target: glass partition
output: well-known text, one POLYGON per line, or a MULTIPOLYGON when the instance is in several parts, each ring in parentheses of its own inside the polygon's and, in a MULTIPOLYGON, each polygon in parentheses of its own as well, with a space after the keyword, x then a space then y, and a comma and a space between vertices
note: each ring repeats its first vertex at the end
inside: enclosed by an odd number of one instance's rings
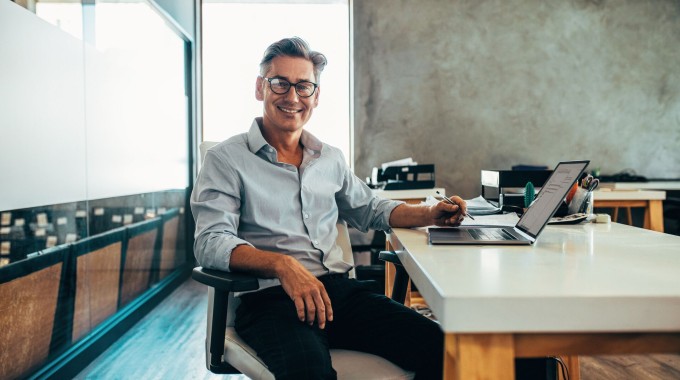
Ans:
POLYGON ((189 43, 145 0, 118 2, 30 1, 32 13, 14 3, 0 0, 0 58, 4 62, 0 75, 0 243, 0 298, 13 300, 11 305, 4 303, 0 319, 0 362, 13 364, 0 368, 0 378, 23 378, 77 343, 165 278, 187 265, 186 202, 190 188, 189 154, 190 116, 189 43))

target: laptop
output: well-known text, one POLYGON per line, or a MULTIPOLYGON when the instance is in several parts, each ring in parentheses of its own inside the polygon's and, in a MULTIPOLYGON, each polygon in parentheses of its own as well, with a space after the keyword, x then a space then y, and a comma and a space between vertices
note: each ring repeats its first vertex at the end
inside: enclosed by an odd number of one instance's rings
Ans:
POLYGON ((560 162, 546 181, 537 195, 535 200, 519 220, 514 227, 502 226, 467 226, 436 228, 428 228, 429 244, 447 244, 451 245, 458 244, 481 245, 529 245, 534 243, 550 219, 559 207, 574 183, 579 179, 590 162, 586 161, 576 161, 560 162))

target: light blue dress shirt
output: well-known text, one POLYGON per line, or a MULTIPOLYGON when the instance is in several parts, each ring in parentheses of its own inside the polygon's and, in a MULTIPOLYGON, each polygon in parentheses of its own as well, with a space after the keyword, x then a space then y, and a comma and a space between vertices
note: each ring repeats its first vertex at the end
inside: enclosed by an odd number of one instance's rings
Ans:
MULTIPOLYGON (((336 224, 339 219, 364 232, 370 229, 389 231, 389 218, 393 209, 403 202, 382 199, 373 195, 371 189, 350 171, 340 150, 321 142, 306 130, 302 131, 303 160, 299 170, 296 166, 278 162, 276 150, 266 142, 260 130, 261 118, 256 118, 248 133, 237 135, 211 148, 207 152, 191 196, 191 207, 196 223, 194 252, 200 266, 229 271, 231 253, 237 245, 248 244, 260 249, 293 256, 315 276, 331 273, 344 273, 351 269, 351 265, 342 260, 342 251, 336 244, 337 231, 336 224)), ((259 280, 261 288, 278 285, 278 279, 259 280)))

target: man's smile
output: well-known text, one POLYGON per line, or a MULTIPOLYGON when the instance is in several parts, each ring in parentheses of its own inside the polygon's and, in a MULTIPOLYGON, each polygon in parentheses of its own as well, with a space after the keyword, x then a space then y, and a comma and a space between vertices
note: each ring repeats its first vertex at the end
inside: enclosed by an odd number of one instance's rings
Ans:
POLYGON ((278 109, 286 113, 288 113, 292 114, 302 112, 302 109, 297 109, 280 106, 277 106, 278 109))

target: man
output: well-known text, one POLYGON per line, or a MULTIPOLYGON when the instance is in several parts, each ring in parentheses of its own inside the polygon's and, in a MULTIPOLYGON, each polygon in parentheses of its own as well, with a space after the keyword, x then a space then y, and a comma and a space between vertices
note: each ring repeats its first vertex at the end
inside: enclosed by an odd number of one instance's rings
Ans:
POLYGON ((301 38, 289 38, 274 43, 266 50, 256 82, 256 98, 263 103, 263 116, 254 120, 249 132, 231 138, 208 150, 191 199, 191 206, 196 222, 195 256, 201 265, 208 268, 251 273, 261 278, 259 291, 241 295, 241 304, 237 311, 235 328, 242 339, 254 349, 277 379, 333 379, 336 375, 331 365, 329 348, 344 348, 373 353, 416 373, 416 378, 428 379, 441 378, 443 351, 443 335, 437 324, 382 295, 376 294, 359 281, 346 278, 351 265, 342 261, 341 250, 335 245, 338 218, 361 230, 433 225, 450 226, 460 224, 467 207, 460 197, 451 197, 457 205, 441 202, 433 206, 410 205, 373 196, 370 189, 350 171, 338 149, 322 143, 303 129, 318 104, 321 90, 319 80, 327 59, 321 54, 311 50, 301 38))

